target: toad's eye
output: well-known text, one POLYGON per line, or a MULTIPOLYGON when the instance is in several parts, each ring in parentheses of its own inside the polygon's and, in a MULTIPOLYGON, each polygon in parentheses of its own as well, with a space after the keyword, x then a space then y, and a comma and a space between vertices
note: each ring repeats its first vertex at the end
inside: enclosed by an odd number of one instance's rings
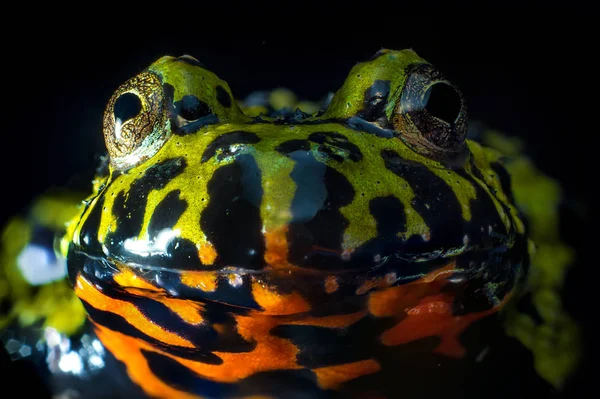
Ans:
POLYGON ((416 151, 445 163, 452 164, 464 153, 464 144, 467 128, 467 116, 466 107, 462 94, 457 87, 444 78, 435 68, 427 64, 422 64, 413 69, 409 74, 402 90, 392 118, 394 128, 398 133, 400 138, 416 151))
POLYGON ((109 155, 111 165, 117 169, 127 169, 142 162, 155 154, 165 142, 170 132, 168 128, 168 114, 165 103, 165 98, 160 80, 154 73, 144 72, 122 84, 113 95, 109 101, 104 114, 103 126, 105 142, 109 155))

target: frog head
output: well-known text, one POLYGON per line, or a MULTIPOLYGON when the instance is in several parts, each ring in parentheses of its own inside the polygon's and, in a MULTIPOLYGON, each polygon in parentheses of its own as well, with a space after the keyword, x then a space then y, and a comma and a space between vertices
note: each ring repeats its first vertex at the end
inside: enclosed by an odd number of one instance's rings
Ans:
POLYGON ((299 111, 249 117, 240 108, 227 84, 190 56, 163 57, 118 88, 107 104, 103 126, 108 156, 96 179, 94 193, 69 231, 73 276, 87 268, 110 280, 114 270, 128 269, 163 274, 163 288, 179 296, 183 291, 215 297, 223 285, 223 297, 240 305, 259 308, 251 293, 253 281, 267 279, 277 292, 280 280, 290 272, 309 277, 322 286, 333 276, 351 285, 343 293, 385 274, 390 285, 417 278, 444 264, 455 264, 455 274, 483 276, 500 283, 492 296, 497 299, 510 291, 519 268, 504 265, 525 229, 510 199, 509 182, 496 154, 466 139, 467 115, 464 99, 458 88, 413 51, 380 50, 371 60, 356 65, 326 107, 313 116, 299 111), (210 277, 210 293, 186 282, 199 273, 210 277), (502 261, 485 263, 492 253, 502 253, 502 261), (245 295, 231 297, 232 281, 245 295))
MULTIPOLYGON (((469 323, 498 309, 510 295, 528 260, 524 225, 512 201, 509 178, 497 153, 467 139, 467 111, 461 91, 435 68, 412 51, 381 50, 371 59, 353 67, 343 85, 318 112, 311 114, 271 105, 265 95, 263 104, 237 103, 228 85, 190 56, 161 58, 117 89, 107 104, 103 126, 107 153, 94 181, 94 190, 69 226, 62 248, 68 259, 69 276, 105 344, 122 359, 130 359, 129 374, 158 396, 179 394, 161 386, 163 379, 146 384, 147 353, 179 359, 198 375, 224 383, 236 382, 266 370, 322 369, 327 362, 348 363, 347 370, 315 375, 322 389, 331 386, 327 376, 349 375, 348 379, 380 370, 378 356, 364 360, 367 348, 391 347, 430 335, 456 334, 469 323), (361 337, 361 353, 330 349, 323 360, 313 353, 306 337, 321 337, 344 327, 361 337), (259 107, 265 111, 257 116, 247 110, 259 107), (413 319, 427 317, 413 326, 413 319)), ((446 339, 440 350, 456 355, 461 352, 446 339)))

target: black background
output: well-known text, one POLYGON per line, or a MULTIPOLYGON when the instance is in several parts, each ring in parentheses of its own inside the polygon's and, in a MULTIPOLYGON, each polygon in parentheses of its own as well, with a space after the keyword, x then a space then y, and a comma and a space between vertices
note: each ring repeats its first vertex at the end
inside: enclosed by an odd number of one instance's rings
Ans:
MULTIPOLYGON (((596 179, 590 168, 594 154, 593 138, 597 124, 592 85, 598 74, 590 39, 593 27, 579 15, 559 11, 550 16, 539 13, 517 18, 515 10, 506 17, 493 18, 495 11, 476 12, 460 21, 447 15, 440 24, 423 13, 412 16, 392 10, 380 10, 375 17, 365 10, 358 10, 351 16, 340 15, 334 10, 313 21, 287 23, 292 11, 259 19, 246 15, 243 28, 228 17, 226 24, 217 14, 180 10, 177 15, 160 15, 160 22, 129 26, 133 18, 116 9, 98 28, 76 18, 52 18, 22 21, 19 28, 4 31, 2 130, 3 201, 0 222, 27 205, 30 200, 50 187, 69 184, 71 176, 90 171, 104 149, 101 128, 102 111, 114 89, 160 56, 191 54, 229 83, 236 97, 243 98, 253 90, 288 87, 304 99, 316 100, 339 87, 354 64, 368 58, 382 47, 395 49, 410 48, 437 67, 462 90, 466 98, 470 118, 526 140, 528 152, 545 172, 561 181, 565 190, 566 208, 563 230, 567 240, 578 252, 579 261, 566 280, 566 298, 568 309, 587 329, 591 324, 588 303, 594 290, 590 264, 585 261, 594 246, 588 233, 591 191, 596 179), (272 24, 275 31, 265 33, 256 31, 272 24), (182 18, 188 29, 180 30, 182 18)), ((580 373, 567 389, 571 394, 585 382, 580 373)), ((591 344, 592 332, 586 334, 586 343, 591 344)))

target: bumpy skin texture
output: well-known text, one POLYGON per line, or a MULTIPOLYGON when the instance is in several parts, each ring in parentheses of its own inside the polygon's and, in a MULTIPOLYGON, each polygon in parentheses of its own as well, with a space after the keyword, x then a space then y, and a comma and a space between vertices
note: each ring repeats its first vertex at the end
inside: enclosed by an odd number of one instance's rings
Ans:
POLYGON ((293 392, 314 395, 396 396, 396 371, 407 367, 406 353, 432 360, 422 366, 424 374, 443 359, 470 356, 460 342, 460 335, 476 321, 496 313, 508 301, 527 268, 529 257, 524 223, 512 200, 510 184, 499 154, 465 138, 467 115, 461 93, 413 51, 381 51, 368 61, 356 65, 328 105, 314 115, 261 103, 245 104, 246 113, 239 108, 227 84, 191 57, 163 57, 118 89, 109 102, 104 118, 104 133, 109 156, 94 183, 94 191, 68 228, 60 249, 67 258, 71 281, 105 347, 126 365, 130 378, 152 397, 198 397, 264 395, 286 397, 293 392))

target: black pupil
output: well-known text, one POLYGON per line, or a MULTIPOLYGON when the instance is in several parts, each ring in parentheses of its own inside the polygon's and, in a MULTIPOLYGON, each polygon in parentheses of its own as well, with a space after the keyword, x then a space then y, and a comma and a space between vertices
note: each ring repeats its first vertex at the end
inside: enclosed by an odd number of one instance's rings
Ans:
POLYGON ((115 119, 117 118, 124 122, 128 120, 133 118, 139 114, 142 108, 141 100, 138 96, 132 93, 125 93, 116 100, 114 107, 114 111, 115 119))
POLYGON ((425 107, 429 113, 429 114, 450 124, 454 123, 461 110, 461 100, 458 94, 452 86, 444 83, 437 83, 430 87, 425 96, 425 107))
POLYGON ((191 95, 186 95, 181 99, 180 106, 180 116, 185 119, 191 121, 196 120, 211 113, 209 106, 205 103, 200 100, 195 96, 191 95))

